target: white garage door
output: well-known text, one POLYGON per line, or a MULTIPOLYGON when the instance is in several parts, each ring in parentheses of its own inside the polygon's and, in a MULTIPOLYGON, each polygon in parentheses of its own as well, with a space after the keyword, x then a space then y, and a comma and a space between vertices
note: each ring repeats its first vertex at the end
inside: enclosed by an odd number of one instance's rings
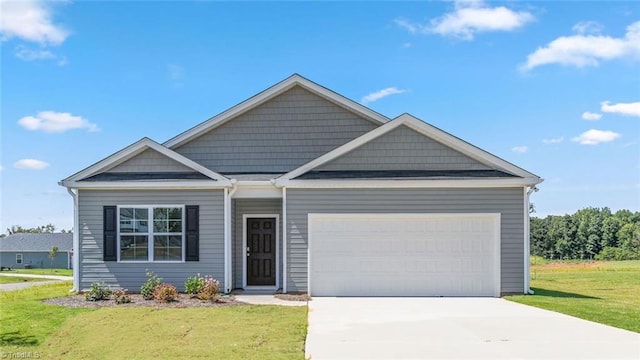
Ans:
POLYGON ((309 287, 311 296, 500 296, 500 214, 309 214, 309 287))

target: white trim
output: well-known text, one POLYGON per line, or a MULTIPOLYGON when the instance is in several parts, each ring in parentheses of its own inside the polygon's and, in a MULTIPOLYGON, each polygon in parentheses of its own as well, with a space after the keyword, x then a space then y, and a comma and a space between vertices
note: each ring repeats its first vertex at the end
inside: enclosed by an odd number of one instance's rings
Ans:
POLYGON ((229 187, 220 182, 209 180, 203 180, 199 181, 195 180, 189 180, 185 181, 120 181, 116 182, 100 181, 77 181, 59 182, 60 185, 71 188, 94 189, 153 189, 182 189, 186 188, 193 189, 220 189, 229 187))
POLYGON ((211 118, 167 141, 163 145, 169 148, 175 148, 208 131, 223 124, 235 117, 260 105, 292 88, 297 85, 311 92, 352 111, 378 124, 383 124, 389 121, 389 119, 378 113, 360 104, 315 83, 297 74, 295 74, 231 108, 211 118))
POLYGON ((186 250, 185 217, 186 219, 185 205, 161 204, 154 204, 150 205, 116 205, 117 212, 116 216, 117 226, 116 233, 117 263, 157 263, 161 264, 170 263, 184 263, 186 260, 186 250), (156 208, 181 208, 181 236, 182 240, 181 245, 182 260, 154 260, 154 236, 171 236, 178 233, 160 232, 153 231, 153 224, 154 220, 153 213, 156 208), (123 234, 120 230, 120 208, 148 209, 147 222, 148 231, 145 233, 124 233, 124 236, 147 236, 148 248, 147 260, 121 260, 121 237, 123 234))
POLYGON ((491 188, 514 187, 523 187, 531 183, 533 179, 509 178, 491 178, 489 179, 470 179, 448 180, 370 180, 362 179, 348 180, 344 179, 328 180, 280 180, 276 182, 279 186, 284 186, 292 188, 491 188))
POLYGON ((280 258, 279 254, 280 246, 279 236, 280 236, 279 222, 280 214, 243 214, 242 221, 242 227, 243 231, 242 238, 242 265, 243 279, 242 281, 243 289, 257 289, 255 290, 264 289, 272 289, 276 290, 280 288, 280 283, 279 279, 280 275, 280 258), (247 241, 247 218, 274 218, 276 223, 275 240, 275 245, 276 262, 275 264, 276 274, 275 286, 247 286, 247 261, 246 257, 247 241))
MULTIPOLYGON (((61 186, 72 187, 80 187, 78 181, 114 167, 132 158, 148 149, 154 150, 169 158, 206 176, 216 181, 219 186, 230 186, 231 183, 229 179, 205 167, 150 139, 145 137, 123 149, 71 176, 60 182, 61 186)), ((93 182, 94 186, 97 183, 93 182)))
POLYGON ((312 244, 314 243, 312 237, 314 225, 312 220, 325 217, 355 218, 364 217, 371 218, 392 216, 404 218, 420 218, 429 217, 450 218, 467 217, 472 216, 492 219, 494 223, 493 253, 494 261, 493 268, 494 282, 493 297, 500 297, 502 285, 501 280, 501 213, 309 213, 307 221, 308 232, 307 261, 307 291, 309 295, 313 296, 311 279, 312 259, 312 244))
POLYGON ((524 263, 524 280, 523 293, 526 294, 529 292, 530 272, 530 228, 529 203, 529 199, 528 188, 524 186, 523 190, 524 216, 524 237, 523 241, 524 263))
POLYGON ((450 134, 420 120, 408 114, 404 114, 389 122, 309 162, 300 167, 289 172, 276 179, 275 184, 279 186, 283 186, 287 184, 287 180, 293 179, 313 169, 329 162, 381 136, 402 125, 405 125, 418 132, 430 138, 466 155, 486 165, 499 168, 528 180, 527 184, 536 184, 542 181, 538 176, 514 165, 498 157, 468 143, 450 134))
POLYGON ((237 182, 237 191, 234 195, 234 198, 238 199, 245 198, 282 198, 282 192, 281 188, 276 187, 270 182, 265 182, 259 185, 246 185, 241 182, 237 182))
POLYGON ((73 253, 72 257, 73 265, 72 267, 73 271, 73 291, 80 291, 80 259, 79 259, 81 252, 80 242, 79 215, 79 190, 75 189, 67 188, 67 192, 71 195, 74 203, 74 217, 73 221, 74 223, 72 231, 72 247, 73 253))
POLYGON ((283 271, 282 280, 282 285, 283 293, 287 293, 287 235, 288 231, 287 218, 287 197, 286 192, 287 188, 283 186, 282 191, 282 204, 283 224, 282 239, 283 237, 282 252, 282 267, 283 271))

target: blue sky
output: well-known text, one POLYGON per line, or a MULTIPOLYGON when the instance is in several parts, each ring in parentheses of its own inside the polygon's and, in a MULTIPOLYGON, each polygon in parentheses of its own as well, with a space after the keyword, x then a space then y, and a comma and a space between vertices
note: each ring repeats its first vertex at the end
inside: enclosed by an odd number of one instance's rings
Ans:
POLYGON ((533 198, 539 216, 572 212, 587 205, 640 211, 640 4, 632 2, 385 2, 274 3, 160 2, 0 2, 1 64, 1 231, 12 225, 35 226, 50 223, 65 229, 72 228, 72 200, 57 182, 147 135, 160 143, 238 103, 296 72, 391 118, 407 112, 545 178, 533 198))

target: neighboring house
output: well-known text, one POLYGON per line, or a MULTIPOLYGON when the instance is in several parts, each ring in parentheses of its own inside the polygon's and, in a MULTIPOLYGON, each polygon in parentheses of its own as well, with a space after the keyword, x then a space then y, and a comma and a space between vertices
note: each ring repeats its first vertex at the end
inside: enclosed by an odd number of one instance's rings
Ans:
POLYGON ((0 266, 14 269, 21 269, 26 267, 39 268, 72 268, 72 259, 73 237, 71 233, 16 233, 0 238, 0 266), (58 247, 58 251, 56 256, 52 262, 48 255, 54 246, 58 247))
POLYGON ((197 273, 210 274, 221 281, 224 292, 235 288, 308 292, 316 296, 497 296, 528 291, 529 195, 543 179, 408 114, 390 119, 296 74, 160 145, 146 137, 60 182, 69 189, 75 200, 76 258, 75 289, 87 289, 95 280, 135 290, 145 281, 145 271, 149 269, 180 288, 187 277, 197 273))

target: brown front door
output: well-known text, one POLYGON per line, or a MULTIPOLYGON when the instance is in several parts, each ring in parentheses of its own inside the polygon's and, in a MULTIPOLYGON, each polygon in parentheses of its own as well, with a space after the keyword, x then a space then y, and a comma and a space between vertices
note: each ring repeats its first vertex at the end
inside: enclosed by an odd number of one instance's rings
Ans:
POLYGON ((247 247, 246 251, 247 261, 247 285, 252 286, 274 286, 276 282, 276 219, 272 218, 247 218, 247 247))

